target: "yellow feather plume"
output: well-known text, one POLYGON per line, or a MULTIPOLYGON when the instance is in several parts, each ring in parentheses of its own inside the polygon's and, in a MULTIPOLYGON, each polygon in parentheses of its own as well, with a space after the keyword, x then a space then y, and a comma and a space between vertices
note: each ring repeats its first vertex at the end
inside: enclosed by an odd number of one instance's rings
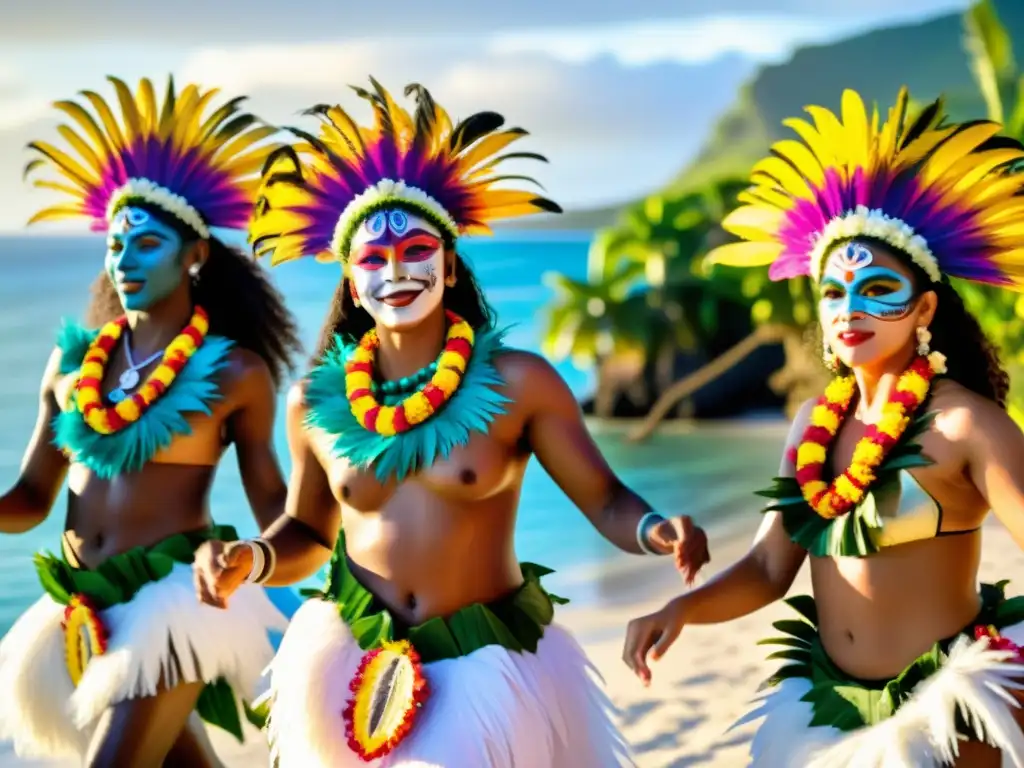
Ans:
POLYGON ((56 190, 72 198, 71 203, 49 207, 32 218, 32 222, 75 215, 90 218, 95 229, 104 228, 111 204, 130 199, 159 207, 207 237, 208 227, 244 228, 251 214, 259 172, 274 147, 268 140, 277 130, 260 122, 238 108, 243 99, 230 100, 207 115, 207 108, 217 92, 189 84, 178 95, 170 78, 163 100, 159 100, 151 80, 141 79, 135 95, 124 81, 110 76, 116 102, 116 109, 95 91, 81 91, 84 103, 64 99, 53 104, 71 123, 57 125, 57 133, 66 144, 67 150, 45 141, 33 141, 29 146, 36 156, 26 167, 26 179, 48 167, 71 185, 44 178, 31 178, 35 186, 56 190))
POLYGON ((555 203, 534 192, 508 188, 505 183, 525 177, 498 175, 496 168, 508 159, 545 159, 533 153, 500 153, 527 133, 516 128, 502 130, 502 116, 488 112, 477 113, 456 124, 425 88, 414 83, 405 89, 416 101, 413 113, 403 107, 372 77, 370 89, 353 88, 357 95, 369 103, 373 111, 372 126, 362 126, 339 105, 320 105, 308 110, 322 121, 317 135, 292 128, 298 140, 287 151, 281 150, 265 168, 256 218, 250 232, 256 253, 269 255, 273 265, 302 255, 344 260, 354 228, 381 207, 404 207, 428 219, 451 238, 466 234, 489 232, 492 220, 561 210, 555 203))
POLYGON ((884 240, 898 251, 903 251, 935 281, 945 274, 1019 289, 1024 271, 1024 176, 1006 170, 1024 161, 1024 146, 1001 135, 1001 125, 985 121, 957 125, 947 123, 940 99, 911 117, 909 92, 903 88, 882 122, 877 107, 869 111, 860 95, 847 89, 842 95, 839 115, 821 106, 807 106, 811 122, 796 118, 783 121, 799 138, 776 142, 771 155, 758 162, 750 172, 752 187, 739 195, 742 205, 723 220, 723 228, 746 241, 719 246, 706 256, 713 263, 756 266, 769 265, 773 279, 818 274, 823 259, 834 243, 860 234, 884 240))

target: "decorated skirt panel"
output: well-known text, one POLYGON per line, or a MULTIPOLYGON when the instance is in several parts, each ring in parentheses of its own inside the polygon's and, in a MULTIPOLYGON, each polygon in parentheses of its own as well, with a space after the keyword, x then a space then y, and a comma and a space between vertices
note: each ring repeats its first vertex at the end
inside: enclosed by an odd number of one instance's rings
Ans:
MULTIPOLYGON (((233 526, 212 526, 203 530, 173 535, 151 546, 141 546, 113 556, 94 568, 77 568, 69 563, 63 552, 60 557, 43 551, 35 555, 34 564, 42 587, 55 602, 66 607, 64 622, 68 671, 75 686, 81 679, 90 658, 105 653, 108 637, 101 616, 104 610, 130 602, 143 587, 168 577, 177 564, 191 565, 199 545, 210 540, 233 541, 239 537, 233 526)), ((206 685, 197 703, 197 711, 206 722, 219 726, 241 739, 243 735, 234 693, 226 680, 221 679, 206 685)), ((262 725, 260 717, 246 708, 245 712, 253 724, 262 725)))
MULTIPOLYGON (((410 625, 398 619, 353 575, 347 561, 344 532, 340 533, 330 561, 323 590, 304 590, 304 595, 336 611, 362 655, 347 685, 350 694, 342 713, 348 750, 367 761, 385 757, 405 741, 432 694, 431 673, 425 666, 464 658, 487 649, 534 655, 554 617, 554 605, 568 602, 545 591, 539 580, 551 570, 529 563, 521 564, 523 584, 509 595, 490 603, 469 605, 446 617, 436 617, 418 625, 410 625)), ((279 703, 270 695, 256 707, 256 717, 270 717, 271 724, 289 716, 276 714, 279 703)))

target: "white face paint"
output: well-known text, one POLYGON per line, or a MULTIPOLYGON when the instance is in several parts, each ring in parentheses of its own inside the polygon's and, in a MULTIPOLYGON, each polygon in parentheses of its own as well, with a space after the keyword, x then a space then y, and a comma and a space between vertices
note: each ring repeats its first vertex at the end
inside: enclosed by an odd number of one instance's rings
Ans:
POLYGON ((378 324, 390 330, 402 330, 415 326, 439 308, 442 300, 444 280, 444 245, 440 230, 423 218, 399 209, 377 211, 362 223, 353 236, 349 257, 351 279, 360 303, 378 324))

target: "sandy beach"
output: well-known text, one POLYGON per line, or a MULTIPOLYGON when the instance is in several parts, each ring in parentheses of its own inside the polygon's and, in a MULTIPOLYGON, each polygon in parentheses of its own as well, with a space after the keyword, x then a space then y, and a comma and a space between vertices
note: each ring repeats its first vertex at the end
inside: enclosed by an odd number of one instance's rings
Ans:
MULTIPOLYGON (((624 628, 630 618, 656 609, 683 587, 674 572, 664 559, 625 557, 602 568, 602 603, 598 606, 564 608, 559 620, 576 632, 604 676, 611 696, 620 710, 623 730, 636 749, 641 768, 740 768, 746 765, 750 727, 729 731, 731 724, 745 713, 747 703, 763 679, 772 671, 774 663, 763 660, 768 651, 755 643, 772 631, 771 624, 791 612, 784 604, 776 604, 743 619, 716 627, 687 627, 667 657, 653 667, 654 679, 649 688, 642 686, 620 660, 624 628)), ((1024 574, 1024 556, 1001 526, 992 519, 986 527, 981 579, 989 581, 1024 574)), ((753 511, 748 518, 712 532, 712 559, 706 577, 729 565, 746 550, 760 517, 753 511)), ((215 734, 219 753, 230 768, 267 765, 266 754, 255 733, 246 748, 215 734)), ((0 756, 0 768, 57 766, 62 764, 17 759, 7 746, 0 756)), ((806 566, 791 593, 810 592, 806 566)), ((1024 588, 1024 576, 1008 590, 1014 595, 1024 588)))

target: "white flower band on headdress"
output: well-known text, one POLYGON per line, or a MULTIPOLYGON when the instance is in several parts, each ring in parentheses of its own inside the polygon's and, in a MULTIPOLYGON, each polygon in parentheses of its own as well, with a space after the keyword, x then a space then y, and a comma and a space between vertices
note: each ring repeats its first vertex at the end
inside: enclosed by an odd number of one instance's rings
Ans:
POLYGON ((924 238, 919 235, 907 224, 900 219, 888 216, 880 209, 871 210, 861 205, 844 215, 831 220, 815 239, 810 258, 811 273, 815 281, 820 280, 826 254, 832 245, 839 241, 854 238, 859 236, 876 238, 909 255, 914 263, 924 271, 933 282, 941 282, 942 275, 937 261, 924 238))
POLYGON ((193 229, 204 239, 210 238, 210 231, 197 210, 189 204, 185 198, 147 179, 141 178, 131 178, 113 193, 107 206, 107 220, 112 221, 117 211, 123 206, 126 199, 135 198, 158 207, 177 218, 193 229))
POLYGON ((455 238, 459 236, 459 229, 451 214, 436 200, 420 189, 407 185, 401 180, 382 179, 352 200, 344 209, 336 224, 331 244, 331 250, 341 261, 346 259, 348 246, 355 230, 373 209, 378 209, 388 202, 407 205, 419 210, 434 220, 446 230, 451 237, 455 238))

